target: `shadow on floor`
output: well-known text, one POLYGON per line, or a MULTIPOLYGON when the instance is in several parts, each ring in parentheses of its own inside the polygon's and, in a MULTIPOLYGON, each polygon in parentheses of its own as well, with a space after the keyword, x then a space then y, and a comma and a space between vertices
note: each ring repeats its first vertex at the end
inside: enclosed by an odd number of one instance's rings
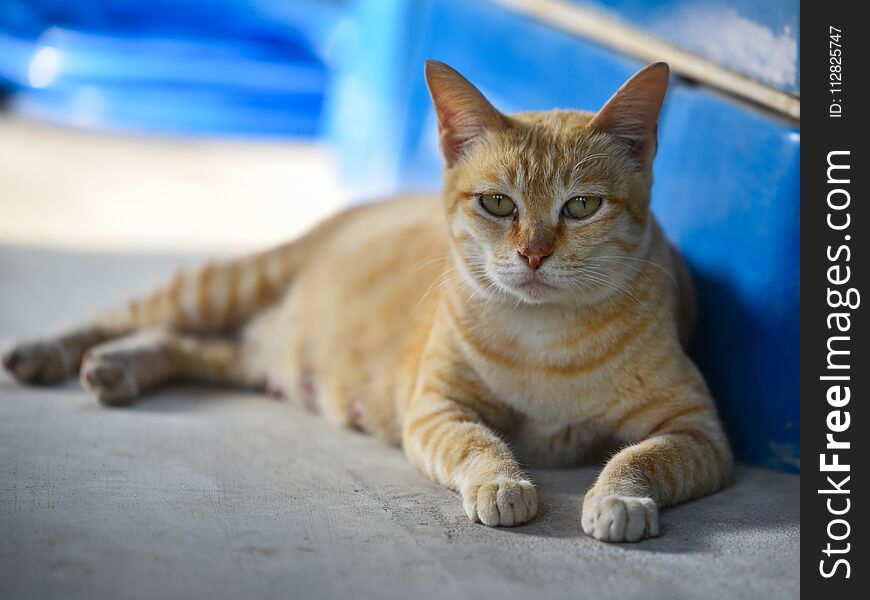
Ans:
MULTIPOLYGON (((799 527, 800 517, 797 476, 775 473, 769 473, 777 482, 771 483, 765 471, 738 466, 729 486, 715 494, 662 510, 660 514, 660 537, 632 544, 620 544, 619 548, 631 552, 676 553, 698 553, 707 551, 713 546, 710 535, 714 531, 717 537, 730 536, 738 538, 745 533, 759 534, 767 530, 780 530, 799 527), (771 484, 783 492, 768 500, 765 493, 769 493, 771 484), (791 498, 792 502, 784 503, 782 497, 791 498)), ((584 536, 580 524, 581 506, 584 493, 593 485, 600 467, 590 468, 555 470, 533 470, 532 474, 537 486, 541 503, 538 516, 530 523, 513 531, 523 535, 562 538, 578 538, 584 536)))

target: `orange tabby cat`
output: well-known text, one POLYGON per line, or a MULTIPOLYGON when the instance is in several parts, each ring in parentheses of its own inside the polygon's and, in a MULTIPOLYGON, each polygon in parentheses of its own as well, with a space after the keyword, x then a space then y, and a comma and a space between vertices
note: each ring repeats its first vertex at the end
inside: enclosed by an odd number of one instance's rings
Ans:
POLYGON ((409 458, 431 478, 461 493, 468 518, 492 526, 516 526, 534 517, 538 503, 535 488, 520 464, 567 465, 618 447, 583 500, 582 528, 604 541, 633 541, 658 534, 657 509, 715 491, 725 484, 732 466, 730 451, 705 382, 682 348, 693 323, 693 297, 687 272, 679 255, 669 246, 649 208, 658 116, 667 87, 668 67, 653 63, 632 77, 597 114, 563 110, 507 116, 497 111, 469 82, 446 65, 433 61, 426 64, 426 76, 438 117, 441 145, 446 161, 443 199, 401 198, 346 210, 297 240, 274 250, 177 276, 165 289, 64 335, 17 346, 3 358, 6 368, 22 382, 48 383, 61 380, 80 368, 82 381, 106 404, 123 403, 171 377, 194 377, 279 390, 332 420, 402 445, 409 458))

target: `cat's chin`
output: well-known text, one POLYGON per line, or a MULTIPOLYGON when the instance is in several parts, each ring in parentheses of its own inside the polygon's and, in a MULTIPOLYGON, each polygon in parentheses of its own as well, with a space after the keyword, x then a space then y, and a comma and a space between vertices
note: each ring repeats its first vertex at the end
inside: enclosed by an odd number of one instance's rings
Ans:
POLYGON ((537 278, 533 278, 510 286, 511 291, 522 301, 528 304, 543 304, 551 301, 559 295, 559 289, 537 278))

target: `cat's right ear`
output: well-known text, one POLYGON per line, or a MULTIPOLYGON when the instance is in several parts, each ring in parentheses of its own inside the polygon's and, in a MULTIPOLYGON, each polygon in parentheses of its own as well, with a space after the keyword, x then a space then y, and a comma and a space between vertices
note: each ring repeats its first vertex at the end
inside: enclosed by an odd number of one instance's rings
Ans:
POLYGON ((482 135, 488 130, 507 127, 507 118, 493 107, 478 89, 455 70, 443 63, 429 59, 425 64, 425 76, 437 116, 441 149, 448 166, 454 165, 459 159, 465 146, 482 135))

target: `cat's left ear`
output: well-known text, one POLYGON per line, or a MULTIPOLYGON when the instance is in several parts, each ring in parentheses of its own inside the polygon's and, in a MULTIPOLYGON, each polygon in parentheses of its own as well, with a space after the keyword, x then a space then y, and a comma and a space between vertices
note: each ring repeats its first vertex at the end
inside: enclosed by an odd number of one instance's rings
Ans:
POLYGON ((459 73, 447 65, 438 61, 428 60, 425 64, 425 77, 437 115, 441 149, 448 167, 456 163, 467 145, 482 136, 486 131, 506 127, 508 123, 506 117, 493 107, 480 91, 459 73))
POLYGON ((666 63, 660 62, 647 66, 625 82, 607 102, 592 120, 589 126, 591 130, 607 133, 616 137, 630 148, 633 155, 644 170, 649 169, 657 147, 657 127, 659 115, 668 86, 669 68, 666 63))

